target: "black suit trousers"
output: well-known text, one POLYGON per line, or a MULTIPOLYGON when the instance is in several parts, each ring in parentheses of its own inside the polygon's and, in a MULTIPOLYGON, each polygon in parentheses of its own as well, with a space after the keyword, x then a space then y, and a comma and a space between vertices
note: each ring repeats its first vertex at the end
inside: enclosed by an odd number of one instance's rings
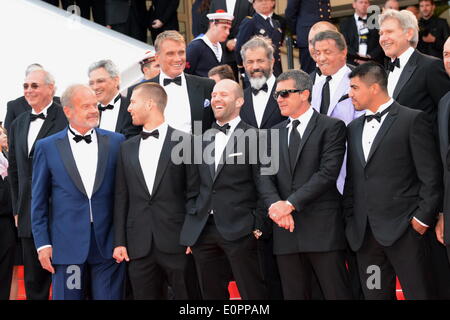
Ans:
POLYGON ((369 300, 396 300, 396 276, 398 276, 405 298, 409 300, 421 300, 434 298, 434 294, 432 290, 432 279, 429 249, 425 236, 422 236, 409 226, 402 236, 391 246, 387 247, 381 245, 376 241, 368 223, 363 243, 360 249, 356 252, 362 288, 365 298, 369 300), (378 267, 380 271, 379 286, 375 286, 376 282, 373 266, 378 267))
POLYGON ((257 245, 257 241, 253 234, 248 235, 234 241, 226 241, 220 234, 215 225, 213 216, 211 215, 199 238, 196 243, 192 248, 202 292, 203 299, 210 300, 224 300, 229 299, 227 292, 229 278, 224 277, 227 273, 227 269, 228 265, 223 263, 223 255, 225 255, 229 262, 241 297, 245 300, 263 300, 267 299, 266 287, 263 278, 258 259, 257 245))
POLYGON ((14 221, 11 214, 11 216, 0 216, 0 300, 8 300, 10 295, 10 291, 13 271, 16 245, 16 234, 15 230, 14 221))
POLYGON ((48 300, 50 287, 52 279, 51 277, 51 273, 46 270, 42 268, 38 258, 38 254, 35 246, 33 238, 20 238, 23 252, 24 274, 25 288, 26 292, 27 300, 48 300))
POLYGON ((131 260, 128 265, 128 272, 134 299, 139 300, 162 300, 168 299, 167 284, 171 287, 173 294, 173 299, 178 300, 197 300, 201 297, 193 257, 184 253, 172 254, 162 252, 153 245, 149 255, 139 259, 131 260))

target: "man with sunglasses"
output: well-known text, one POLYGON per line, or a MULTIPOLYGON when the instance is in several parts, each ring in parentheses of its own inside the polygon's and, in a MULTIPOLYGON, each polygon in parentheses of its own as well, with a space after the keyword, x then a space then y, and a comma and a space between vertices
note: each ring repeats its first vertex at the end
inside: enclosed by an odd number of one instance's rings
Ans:
POLYGON ((289 70, 278 77, 274 97, 277 101, 282 115, 290 118, 271 129, 278 131, 279 159, 280 166, 278 172, 272 175, 261 175, 262 198, 269 209, 269 216, 273 221, 274 252, 276 256, 285 299, 311 299, 312 291, 310 279, 314 273, 317 277, 325 299, 351 299, 350 285, 345 262, 345 252, 346 246, 343 221, 340 206, 340 194, 335 184, 342 164, 345 151, 346 126, 343 121, 320 114, 311 107, 311 98, 312 82, 308 74, 299 70, 289 70))
POLYGON ((31 191, 32 161, 36 141, 60 131, 68 124, 61 106, 52 101, 55 89, 54 80, 51 74, 42 69, 32 71, 27 75, 23 86, 25 99, 31 107, 31 110, 23 113, 12 123, 9 132, 9 144, 10 148, 8 173, 11 185, 13 205, 13 210, 18 228, 18 234, 22 244, 26 295, 29 300, 43 300, 48 299, 51 280, 51 273, 41 268, 31 230, 31 191))

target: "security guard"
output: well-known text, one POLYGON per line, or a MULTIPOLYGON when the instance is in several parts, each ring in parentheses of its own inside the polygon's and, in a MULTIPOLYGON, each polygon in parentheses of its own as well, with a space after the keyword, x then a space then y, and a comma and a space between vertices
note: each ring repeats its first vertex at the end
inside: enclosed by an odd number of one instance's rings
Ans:
POLYGON ((239 70, 243 76, 245 72, 240 51, 242 46, 255 35, 264 36, 270 38, 274 47, 274 55, 275 61, 273 69, 273 73, 277 77, 282 71, 280 52, 279 48, 281 47, 283 39, 283 33, 279 21, 273 18, 275 4, 275 0, 249 0, 253 5, 255 12, 253 16, 246 17, 241 23, 237 37, 236 48, 235 52, 239 70))

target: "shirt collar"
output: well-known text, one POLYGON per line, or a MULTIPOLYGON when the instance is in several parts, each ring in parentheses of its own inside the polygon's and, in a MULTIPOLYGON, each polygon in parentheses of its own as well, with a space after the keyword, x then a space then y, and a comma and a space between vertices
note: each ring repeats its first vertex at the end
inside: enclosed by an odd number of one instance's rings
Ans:
MULTIPOLYGON (((103 105, 101 106, 113 105, 114 107, 115 103, 116 97, 117 98, 119 98, 117 97, 121 94, 120 93, 119 91, 107 105, 103 105)), ((116 102, 117 102, 121 99, 117 99, 117 101, 116 102)))
MULTIPOLYGON (((380 105, 377 111, 375 112, 378 113, 378 112, 380 113, 382 112, 391 105, 394 101, 391 97, 390 100, 384 104, 380 105)), ((376 114, 371 111, 372 110, 366 109, 366 110, 366 115, 371 115, 376 114)))
POLYGON ((165 137, 166 133, 168 129, 168 125, 167 122, 164 122, 157 127, 152 130, 146 130, 145 128, 141 129, 145 132, 150 133, 156 130, 158 130, 160 138, 165 137))
MULTIPOLYGON (((345 63, 335 74, 331 75, 332 79, 331 81, 336 82, 340 82, 342 79, 347 73, 347 66, 345 63)), ((326 80, 326 76, 324 76, 325 78, 326 80)))
MULTIPOLYGON (((227 123, 230 125, 230 130, 229 128, 228 134, 234 131, 238 124, 239 124, 241 120, 240 116, 238 116, 227 123)), ((215 122, 219 125, 220 125, 217 121, 215 122)))
POLYGON ((299 120, 301 125, 307 125, 309 122, 314 112, 312 107, 310 105, 308 109, 308 110, 301 115, 297 118, 295 118, 289 117, 290 122, 288 123, 287 128, 289 128, 292 126, 292 122, 295 120, 299 120))
MULTIPOLYGON (((164 79, 173 79, 167 75, 161 70, 160 73, 160 83, 162 86, 164 79)), ((184 72, 177 76, 181 76, 182 81, 182 85, 184 85, 185 81, 185 79, 184 72)))
MULTIPOLYGON (((95 135, 95 131, 96 130, 92 129, 85 134, 84 135, 79 132, 70 125, 69 126, 69 127, 74 133, 78 135, 85 136, 90 134, 93 138, 95 135)), ((72 133, 71 134, 69 130, 68 129, 68 134, 69 136, 73 136, 72 133)))
POLYGON ((214 44, 212 42, 206 34, 205 34, 199 39, 202 39, 208 46, 212 47, 212 46, 216 47, 220 47, 220 43, 214 44))
POLYGON ((272 18, 273 14, 273 11, 271 14, 267 16, 260 13, 257 13, 265 20, 268 18, 272 18))
MULTIPOLYGON (((45 118, 47 115, 49 107, 53 104, 53 99, 39 114, 44 114, 45 118)), ((36 113, 34 109, 31 109, 31 114, 37 115, 38 113, 36 113)))
MULTIPOLYGON (((360 16, 359 16, 355 11, 354 16, 355 19, 358 23, 359 19, 360 16)), ((367 15, 363 17, 361 17, 362 19, 367 19, 368 16, 367 15)))

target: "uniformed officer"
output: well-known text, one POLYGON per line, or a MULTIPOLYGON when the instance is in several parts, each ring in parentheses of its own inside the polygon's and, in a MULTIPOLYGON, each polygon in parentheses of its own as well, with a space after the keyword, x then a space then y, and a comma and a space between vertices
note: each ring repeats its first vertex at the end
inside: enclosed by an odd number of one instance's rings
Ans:
POLYGON ((216 13, 211 13, 207 15, 209 22, 209 26, 208 30, 205 34, 194 39, 188 46, 186 50, 186 57, 187 61, 185 71, 190 74, 207 77, 209 70, 223 63, 223 54, 222 47, 220 43, 226 40, 229 34, 233 19, 233 15, 222 10, 217 10, 216 13))
POLYGON ((240 50, 243 45, 254 36, 257 35, 264 36, 270 38, 274 47, 274 55, 275 61, 273 71, 274 75, 278 76, 282 71, 280 52, 279 48, 281 47, 283 39, 282 33, 283 34, 279 21, 273 18, 275 4, 275 0, 249 0, 253 5, 255 12, 253 16, 246 17, 242 22, 238 32, 235 52, 239 70, 242 75, 245 74, 240 50))

